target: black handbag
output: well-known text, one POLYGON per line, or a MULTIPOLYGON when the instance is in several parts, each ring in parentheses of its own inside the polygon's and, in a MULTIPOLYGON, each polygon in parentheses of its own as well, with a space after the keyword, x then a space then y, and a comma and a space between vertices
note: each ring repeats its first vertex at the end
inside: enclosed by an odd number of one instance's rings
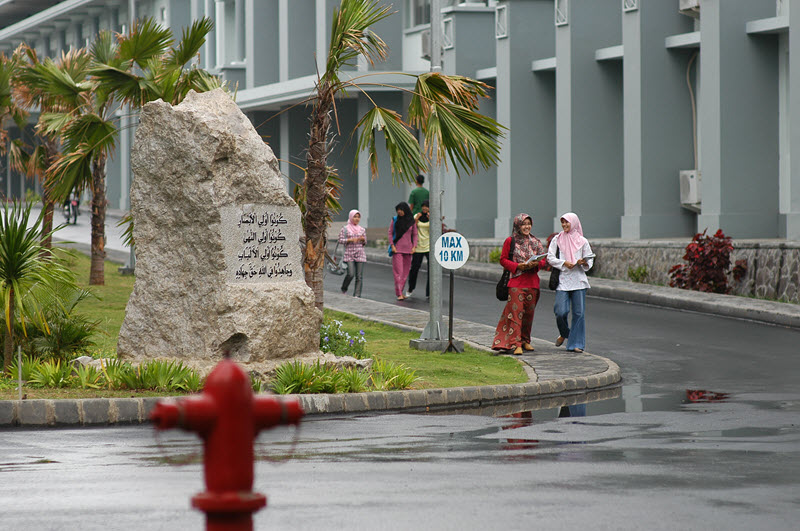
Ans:
MULTIPOLYGON (((559 285, 560 277, 561 270, 551 265, 550 277, 548 286, 550 290, 555 291, 559 285)), ((558 247, 557 246, 556 254, 555 255, 558 259, 560 255, 558 247)))
MULTIPOLYGON (((509 296, 508 285, 510 277, 510 271, 504 268, 503 274, 502 275, 496 286, 496 296, 499 301, 507 301, 509 296)), ((515 246, 515 242, 513 238, 511 238, 508 259, 512 261, 515 246)))

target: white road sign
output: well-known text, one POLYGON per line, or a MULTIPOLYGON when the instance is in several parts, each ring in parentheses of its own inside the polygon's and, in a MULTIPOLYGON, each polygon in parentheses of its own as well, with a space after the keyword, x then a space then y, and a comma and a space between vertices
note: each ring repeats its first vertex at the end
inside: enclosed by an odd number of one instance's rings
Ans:
POLYGON ((463 266, 469 258, 469 246, 466 238, 456 232, 443 233, 435 243, 434 250, 435 258, 440 265, 446 269, 457 269, 463 266))

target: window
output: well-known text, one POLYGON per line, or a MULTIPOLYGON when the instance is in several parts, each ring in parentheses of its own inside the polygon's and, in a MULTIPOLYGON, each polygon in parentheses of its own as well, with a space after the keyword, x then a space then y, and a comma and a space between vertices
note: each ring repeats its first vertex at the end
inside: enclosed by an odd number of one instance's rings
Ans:
POLYGON ((638 9, 638 4, 637 0, 623 0, 623 12, 629 12, 634 11, 638 9))
POLYGON ((407 28, 430 23, 431 4, 430 0, 406 0, 406 26, 407 28))
POLYGON ((564 26, 568 24, 568 0, 555 0, 555 26, 564 26))
POLYGON ((504 38, 508 36, 507 15, 507 5, 497 6, 495 13, 495 33, 496 39, 504 38))

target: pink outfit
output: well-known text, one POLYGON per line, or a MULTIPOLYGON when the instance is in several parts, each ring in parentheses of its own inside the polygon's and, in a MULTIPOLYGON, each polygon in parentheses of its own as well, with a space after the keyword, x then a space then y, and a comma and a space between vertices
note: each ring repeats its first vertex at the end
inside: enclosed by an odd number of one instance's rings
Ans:
POLYGON ((570 223, 571 227, 569 232, 560 231, 557 236, 558 246, 560 250, 560 259, 573 263, 576 261, 575 257, 575 253, 581 249, 588 241, 583 235, 582 227, 578 216, 572 212, 568 212, 560 217, 570 223))
MULTIPOLYGON (((394 278, 395 292, 397 297, 403 296, 403 290, 410 271, 412 259, 412 250, 417 244, 417 229, 416 224, 412 224, 399 240, 395 244, 396 251, 392 256, 392 269, 394 278)), ((389 242, 393 240, 394 218, 388 230, 389 242)))

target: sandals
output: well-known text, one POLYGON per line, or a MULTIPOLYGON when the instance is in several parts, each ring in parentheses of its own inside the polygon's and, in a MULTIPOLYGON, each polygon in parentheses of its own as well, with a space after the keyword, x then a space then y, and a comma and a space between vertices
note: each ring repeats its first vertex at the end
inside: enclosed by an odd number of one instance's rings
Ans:
POLYGON ((400 296, 398 296, 397 299, 398 301, 402 301, 406 299, 408 297, 406 297, 402 295, 400 296))
POLYGON ((535 350, 533 346, 529 343, 526 342, 522 344, 522 346, 523 350, 527 351, 532 352, 535 350))
POLYGON ((521 355, 523 354, 523 350, 522 347, 519 346, 513 351, 513 355, 521 355))

